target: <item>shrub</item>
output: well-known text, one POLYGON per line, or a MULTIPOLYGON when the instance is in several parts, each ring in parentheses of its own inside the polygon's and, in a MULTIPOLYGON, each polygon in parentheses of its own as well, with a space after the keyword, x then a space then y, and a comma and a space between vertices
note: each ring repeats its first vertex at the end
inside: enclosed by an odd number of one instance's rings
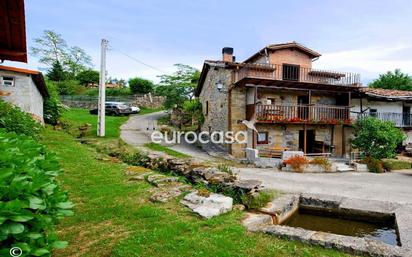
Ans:
POLYGON ((1 247, 0 256, 8 256, 8 250, 13 247, 20 247, 26 256, 50 256, 52 248, 60 248, 65 246, 66 242, 58 241, 53 226, 62 218, 71 214, 72 203, 68 201, 66 193, 62 191, 56 181, 56 176, 61 172, 56 156, 46 151, 44 146, 37 143, 27 136, 0 131, 0 226, 0 243, 1 247))
POLYGON ((375 173, 382 173, 384 172, 383 165, 382 161, 371 157, 366 157, 364 160, 365 164, 367 164, 369 171, 375 173))
POLYGON ((294 171, 299 172, 303 172, 303 168, 309 163, 309 161, 306 157, 302 156, 295 155, 284 161, 283 162, 284 164, 289 165, 291 166, 294 171))
POLYGON ((382 160, 383 166, 386 170, 392 171, 393 170, 406 169, 410 169, 411 168, 411 164, 410 162, 393 159, 384 159, 386 160, 382 160))
POLYGON ((153 92, 154 86, 153 82, 152 81, 137 77, 133 78, 132 78, 128 80, 130 91, 135 94, 145 94, 151 92, 153 92))
POLYGON ((353 146, 357 148, 367 156, 376 159, 391 158, 396 155, 396 147, 404 140, 405 136, 401 130, 395 127, 393 123, 389 121, 383 121, 373 117, 358 119, 354 126, 355 132, 355 138, 352 142, 353 146))
POLYGON ((322 157, 314 157, 311 161, 310 159, 310 164, 313 164, 321 166, 326 171, 330 171, 331 169, 331 163, 328 158, 322 157))
POLYGON ((7 103, 0 99, 0 128, 2 128, 8 132, 14 132, 19 135, 21 134, 29 136, 35 136, 39 133, 41 129, 41 125, 33 119, 31 115, 27 113, 22 111, 20 108, 7 103))
POLYGON ((49 97, 46 98, 43 104, 44 121, 48 124, 55 125, 57 124, 61 116, 63 108, 62 104, 60 102, 55 84, 49 81, 46 83, 49 94, 49 97))
POLYGON ((265 206, 268 202, 274 199, 274 198, 277 194, 278 193, 272 190, 263 190, 265 191, 247 193, 241 196, 241 202, 249 209, 258 209, 265 206))

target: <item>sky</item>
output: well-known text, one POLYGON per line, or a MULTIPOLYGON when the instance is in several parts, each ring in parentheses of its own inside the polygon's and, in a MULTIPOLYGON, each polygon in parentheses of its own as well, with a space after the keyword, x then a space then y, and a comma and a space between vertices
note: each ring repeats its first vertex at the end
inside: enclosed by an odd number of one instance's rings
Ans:
MULTIPOLYGON (((109 39, 109 50, 107 54, 107 70, 109 76, 126 79, 137 76, 157 81, 159 75, 172 73, 175 69, 174 64, 179 63, 188 64, 201 70, 204 59, 221 59, 221 47, 233 47, 237 61, 242 61, 268 44, 296 41, 322 54, 320 58, 312 64, 314 68, 360 73, 365 85, 387 71, 399 68, 404 72, 412 74, 412 4, 410 0, 375 1, 315 0, 307 1, 291 0, 287 1, 269 0, 265 1, 223 0, 176 0, 172 1, 150 0, 25 0, 27 41, 28 47, 33 46, 33 39, 40 36, 45 29, 53 30, 62 35, 69 46, 79 46, 92 56, 94 68, 98 69, 100 60, 100 42, 102 38, 109 39), (148 67, 135 60, 141 61, 157 69, 148 67)), ((5 64, 34 69, 43 69, 44 65, 40 64, 34 56, 30 55, 28 65, 5 61, 5 64)))

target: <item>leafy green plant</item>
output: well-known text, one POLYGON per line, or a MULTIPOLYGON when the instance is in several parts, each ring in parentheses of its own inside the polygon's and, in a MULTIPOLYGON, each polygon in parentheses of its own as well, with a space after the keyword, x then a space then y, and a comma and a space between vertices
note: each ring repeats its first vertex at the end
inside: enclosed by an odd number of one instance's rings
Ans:
POLYGON ((219 164, 217 167, 219 171, 227 173, 230 175, 233 175, 234 174, 231 168, 228 164, 219 164))
POLYGON ((46 85, 49 93, 49 97, 45 98, 43 105, 44 119, 45 123, 53 125, 57 124, 61 116, 63 110, 63 106, 60 101, 55 83, 50 82, 52 81, 47 81, 46 85))
POLYGON ((54 225, 62 218, 72 214, 73 204, 68 201, 67 194, 62 191, 57 183, 56 178, 60 171, 60 167, 55 155, 46 151, 45 147, 35 142, 31 137, 0 131, 0 244, 4 250, 0 250, 0 256, 8 256, 9 249, 13 247, 20 247, 27 256, 50 256, 52 248, 61 248, 66 246, 66 242, 59 241, 54 231, 54 225))
POLYGON ((241 202, 249 209, 258 209, 265 206, 268 202, 272 200, 276 197, 277 194, 278 193, 272 190, 262 190, 264 191, 257 192, 253 192, 245 194, 241 196, 241 202))
POLYGON ((41 125, 32 118, 30 114, 24 112, 18 107, 12 105, 0 99, 0 128, 2 128, 8 132, 14 132, 17 134, 22 134, 30 136, 37 136, 41 129, 41 125))
POLYGON ((383 167, 387 170, 392 171, 392 170, 409 169, 411 168, 411 163, 407 161, 398 160, 394 159, 386 159, 382 160, 383 167))
POLYGON ((384 171, 384 169, 382 161, 371 157, 367 157, 364 159, 364 163, 368 165, 367 166, 370 172, 375 173, 383 173, 384 171))
POLYGON ((401 143, 405 138, 405 136, 401 130, 395 127, 395 126, 392 122, 380 120, 374 117, 368 117, 366 118, 358 119, 355 124, 354 129, 355 134, 355 138, 352 142, 352 145, 357 148, 367 156, 375 159, 390 158, 394 157, 396 154, 396 149, 397 145, 401 143))

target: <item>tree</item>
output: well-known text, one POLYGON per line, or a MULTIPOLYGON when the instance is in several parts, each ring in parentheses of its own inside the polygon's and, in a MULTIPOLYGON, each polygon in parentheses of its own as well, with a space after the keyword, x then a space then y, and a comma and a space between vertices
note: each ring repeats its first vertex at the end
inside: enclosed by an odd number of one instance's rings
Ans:
POLYGON ((46 81, 46 83, 47 89, 49 93, 49 97, 45 98, 43 105, 44 119, 45 123, 50 124, 54 126, 57 125, 59 119, 60 119, 63 108, 59 99, 57 88, 56 89, 57 85, 51 81, 46 81))
POLYGON ((82 48, 76 46, 69 48, 69 49, 65 57, 65 64, 67 67, 67 69, 72 76, 73 77, 77 76, 80 72, 86 70, 87 68, 85 67, 91 66, 91 57, 82 48))
POLYGON ((47 74, 48 79, 54 81, 62 81, 66 79, 67 77, 67 73, 64 71, 62 66, 59 61, 55 61, 52 66, 52 67, 47 74))
POLYGON ((197 99, 192 99, 194 100, 186 100, 183 104, 183 109, 185 113, 185 114, 189 115, 192 123, 192 126, 196 124, 196 122, 199 126, 204 120, 204 118, 202 110, 202 106, 201 102, 197 99))
POLYGON ((128 84, 129 82, 130 91, 135 94, 141 93, 143 94, 148 93, 153 91, 154 85, 150 80, 143 79, 143 78, 136 77, 134 78, 129 79, 128 84))
POLYGON ((156 89, 156 94, 162 95, 166 97, 165 103, 165 107, 169 108, 172 107, 177 106, 181 107, 186 100, 190 100, 194 97, 194 92, 200 77, 200 72, 196 69, 190 66, 181 64, 174 64, 177 68, 176 72, 170 75, 161 75, 160 78, 161 80, 159 85, 156 89))
POLYGON ((50 66, 57 62, 61 63, 65 60, 67 53, 67 45, 65 41, 61 35, 51 30, 45 30, 40 38, 35 38, 34 41, 37 46, 31 47, 31 51, 34 56, 38 56, 40 62, 48 66, 50 66))
POLYGON ((405 139, 405 136, 401 130, 395 127, 395 126, 392 122, 380 120, 374 117, 360 118, 355 124, 354 129, 355 138, 352 142, 352 145, 357 148, 367 156, 367 157, 380 160, 380 159, 394 157, 396 154, 395 150, 397 146, 405 139))
POLYGON ((400 69, 395 69, 395 72, 389 71, 385 74, 383 74, 379 75, 379 78, 368 85, 369 87, 374 88, 392 89, 401 90, 408 90, 412 91, 412 79, 408 74, 402 73, 400 69))
POLYGON ((86 86, 90 84, 98 84, 99 82, 99 72, 95 70, 89 69, 87 69, 80 72, 79 73, 76 77, 80 84, 86 86))
POLYGON ((42 36, 34 39, 35 46, 31 47, 31 53, 35 56, 39 57, 39 61, 44 64, 50 68, 52 68, 55 63, 59 63, 64 71, 67 71, 67 78, 73 79, 79 73, 84 70, 91 65, 91 57, 81 48, 76 46, 68 47, 66 41, 60 36, 62 35, 50 30, 45 30, 42 36))

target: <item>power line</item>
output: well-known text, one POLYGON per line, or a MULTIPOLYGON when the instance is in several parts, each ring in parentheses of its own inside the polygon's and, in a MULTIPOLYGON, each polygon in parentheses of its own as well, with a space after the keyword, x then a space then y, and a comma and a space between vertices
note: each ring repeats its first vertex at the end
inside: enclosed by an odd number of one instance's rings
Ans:
POLYGON ((109 49, 112 50, 113 50, 119 53, 124 55, 129 58, 141 64, 157 71, 161 73, 165 74, 166 72, 160 69, 158 69, 158 68, 148 64, 132 56, 130 56, 130 55, 116 49, 112 48, 109 49))

